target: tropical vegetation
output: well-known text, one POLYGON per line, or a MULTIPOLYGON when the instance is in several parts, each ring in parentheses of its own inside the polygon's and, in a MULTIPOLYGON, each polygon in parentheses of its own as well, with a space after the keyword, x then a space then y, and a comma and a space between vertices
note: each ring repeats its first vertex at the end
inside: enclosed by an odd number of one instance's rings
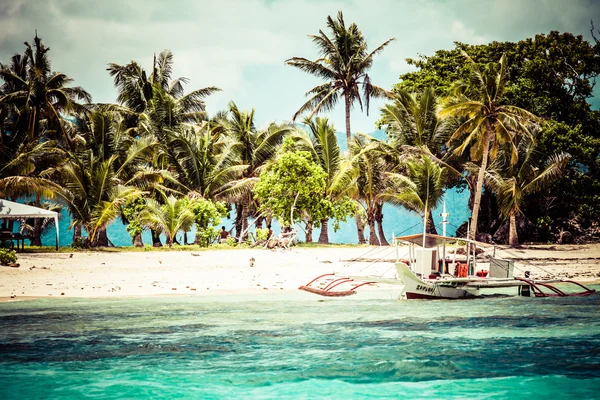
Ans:
MULTIPOLYGON (((469 190, 472 215, 469 232, 464 224, 456 234, 516 246, 523 241, 598 240, 600 215, 600 112, 589 105, 595 79, 600 73, 600 43, 593 34, 594 44, 572 34, 552 32, 517 42, 495 42, 485 45, 455 44, 455 48, 407 60, 416 70, 400 76, 400 82, 387 90, 374 84, 369 73, 376 57, 393 39, 369 51, 365 36, 354 23, 347 25, 341 12, 325 21, 329 32, 310 36, 319 53, 317 60, 291 56, 286 63, 323 80, 311 90, 291 120, 258 126, 254 109, 242 109, 232 100, 226 109, 209 116, 205 106, 216 86, 187 91, 187 78, 173 78, 174 55, 168 49, 156 55, 147 70, 137 61, 106 66, 118 93, 114 103, 93 103, 91 95, 63 73, 52 70, 49 50, 38 35, 0 69, 0 197, 63 209, 69 214, 74 244, 86 247, 111 246, 106 227, 119 219, 126 225, 134 246, 143 247, 142 233, 150 230, 153 246, 188 244, 188 235, 194 233, 194 243, 205 247, 216 241, 222 218, 233 218, 230 243, 246 243, 252 230, 262 238, 274 219, 284 226, 301 226, 309 243, 315 228, 320 228, 319 243, 328 243, 330 224, 335 230, 348 216, 355 215, 359 244, 386 245, 383 210, 386 205, 401 207, 422 217, 428 232, 436 233, 433 209, 440 205, 447 190, 469 190), (369 111, 371 98, 385 98, 377 126, 387 134, 383 139, 351 131, 351 109, 356 105, 369 111), (345 109, 345 143, 338 143, 335 128, 325 114, 342 101, 345 109), (302 124, 293 122, 302 115, 302 124)), ((43 221, 21 221, 37 239, 47 224, 43 221)))

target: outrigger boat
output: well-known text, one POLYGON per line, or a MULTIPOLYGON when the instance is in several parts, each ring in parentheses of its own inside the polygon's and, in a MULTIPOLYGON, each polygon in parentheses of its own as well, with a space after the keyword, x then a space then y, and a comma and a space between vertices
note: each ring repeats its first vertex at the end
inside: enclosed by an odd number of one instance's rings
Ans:
POLYGON ((561 279, 551 280, 532 280, 526 270, 523 277, 514 277, 514 261, 497 258, 495 246, 471 240, 428 234, 417 234, 392 239, 396 247, 395 277, 391 278, 378 276, 351 276, 334 273, 321 275, 299 289, 324 296, 332 296, 336 297, 354 295, 359 288, 377 283, 401 286, 400 298, 413 299, 462 299, 478 297, 487 289, 516 288, 517 295, 531 297, 570 296, 589 296, 596 291, 574 281, 561 279), (485 263, 477 262, 478 254, 482 253, 482 248, 492 249, 493 254, 485 263), (571 286, 571 290, 557 287, 558 284, 571 286), (403 255, 399 254, 402 247, 403 255), (459 249, 466 249, 460 253, 459 249))

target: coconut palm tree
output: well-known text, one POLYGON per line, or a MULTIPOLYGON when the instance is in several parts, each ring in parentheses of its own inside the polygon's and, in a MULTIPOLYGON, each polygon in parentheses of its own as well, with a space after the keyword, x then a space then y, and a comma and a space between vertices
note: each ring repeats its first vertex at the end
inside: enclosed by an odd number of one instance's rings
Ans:
POLYGON ((469 237, 475 239, 477 231, 478 218, 485 173, 489 160, 494 160, 501 146, 506 146, 509 150, 511 164, 516 164, 518 157, 517 149, 514 143, 515 137, 522 134, 529 135, 529 126, 537 122, 537 117, 528 111, 515 106, 503 104, 503 96, 507 81, 506 55, 502 56, 499 63, 489 63, 482 70, 464 51, 463 53, 470 65, 470 81, 465 83, 459 82, 453 87, 453 95, 446 100, 439 114, 442 117, 452 117, 465 118, 465 122, 460 125, 453 133, 449 140, 448 145, 455 146, 455 153, 461 155, 466 149, 470 149, 470 160, 481 162, 476 183, 471 225, 469 237))
POLYGON ((195 204, 194 200, 187 198, 175 198, 172 194, 164 199, 162 204, 154 199, 147 199, 146 209, 141 212, 140 217, 141 222, 148 225, 165 234, 167 245, 171 248, 174 242, 176 234, 181 231, 187 231, 191 229, 195 218, 193 210, 195 204))
POLYGON ((73 139, 65 128, 66 122, 63 115, 81 114, 87 110, 78 101, 91 102, 91 96, 79 86, 68 86, 73 80, 63 73, 57 72, 52 72, 50 60, 47 53, 49 49, 36 34, 33 46, 26 42, 26 49, 23 55, 15 55, 9 65, 0 65, 0 76, 4 82, 0 99, 0 109, 9 110, 13 124, 11 136, 13 141, 20 144, 26 140, 34 141, 43 136, 45 140, 54 139, 74 151, 73 139))
POLYGON ((220 126, 218 130, 236 142, 235 146, 238 153, 240 165, 245 167, 241 178, 231 182, 220 192, 220 196, 235 201, 236 211, 236 234, 241 240, 245 240, 248 228, 248 217, 252 199, 252 188, 259 179, 260 172, 269 161, 275 156, 278 146, 282 143, 285 136, 293 132, 293 127, 289 124, 279 124, 271 123, 266 129, 258 130, 255 125, 254 116, 255 110, 247 111, 241 111, 234 102, 230 102, 227 118, 221 118, 219 122, 220 126))
POLYGON ((140 196, 144 188, 160 184, 164 178, 164 171, 156 170, 147 165, 158 143, 151 137, 147 136, 133 139, 123 125, 120 117, 114 113, 98 111, 93 111, 86 120, 78 121, 79 128, 85 139, 85 147, 73 153, 69 152, 67 161, 55 168, 50 169, 46 172, 52 179, 61 184, 62 188, 56 192, 57 196, 65 202, 72 218, 72 226, 81 226, 87 230, 89 244, 95 246, 108 246, 106 227, 121 213, 121 209, 127 202, 140 196))
POLYGON ((241 144, 228 136, 211 133, 209 123, 205 122, 202 127, 191 127, 178 134, 171 135, 169 139, 169 146, 172 150, 174 156, 171 161, 171 165, 175 164, 178 172, 178 180, 187 192, 195 192, 205 199, 214 200, 219 199, 220 195, 232 181, 239 179, 247 168, 247 165, 240 164, 239 155, 241 151, 241 144))
POLYGON ((328 36, 321 30, 318 35, 308 35, 319 50, 320 57, 314 61, 299 57, 289 58, 286 63, 310 74, 320 78, 326 82, 317 86, 307 92, 308 100, 294 115, 294 120, 302 113, 309 112, 308 120, 316 113, 329 111, 335 107, 339 100, 343 99, 345 107, 347 144, 349 145, 351 136, 350 111, 355 102, 359 103, 361 110, 365 107, 368 114, 371 97, 384 97, 390 95, 386 90, 373 84, 368 74, 373 62, 373 57, 381 52, 393 39, 389 39, 369 53, 367 43, 362 33, 354 22, 346 28, 342 12, 339 10, 336 21, 329 15, 327 21, 327 27, 331 30, 332 36, 328 36))
MULTIPOLYGON (((390 161, 381 150, 383 143, 367 135, 359 134, 352 137, 349 157, 341 163, 340 170, 335 176, 330 190, 348 196, 357 200, 364 212, 370 233, 368 242, 372 245, 387 245, 386 237, 378 237, 375 227, 376 218, 381 212, 381 208, 385 199, 383 194, 397 190, 391 186, 395 182, 389 179, 387 172, 391 170, 393 166, 390 161)), ((380 234, 384 232, 380 228, 380 234)))
POLYGON ((561 176, 564 168, 570 159, 570 155, 563 153, 551 155, 544 162, 536 151, 537 142, 534 138, 523 137, 518 142, 519 161, 515 164, 511 164, 506 154, 502 154, 490 165, 490 169, 486 174, 486 184, 496 195, 501 216, 509 220, 509 233, 508 244, 513 247, 519 245, 516 220, 518 216, 523 214, 521 208, 525 198, 529 195, 538 193, 547 187, 552 182, 561 176))
MULTIPOLYGON (((184 86, 188 79, 182 77, 172 79, 173 61, 173 55, 170 51, 166 50, 154 57, 151 73, 147 73, 135 60, 125 66, 113 63, 109 64, 108 70, 113 79, 118 92, 117 101, 120 105, 101 105, 104 109, 118 111, 124 118, 127 127, 134 130, 133 134, 144 135, 150 135, 156 137, 160 144, 160 148, 152 159, 155 169, 168 169, 175 179, 186 180, 187 171, 178 158, 178 153, 172 145, 173 138, 195 128, 191 127, 206 119, 205 105, 204 98, 221 89, 214 87, 209 87, 192 91, 185 95, 184 86)), ((158 232, 152 231, 153 245, 157 247, 162 245, 158 232)), ((186 189, 181 184, 174 184, 172 189, 186 189)), ((161 197, 152 191, 151 196, 160 201, 161 197)))
POLYGON ((443 157, 446 152, 446 143, 450 136, 451 121, 438 119, 437 114, 438 100, 432 88, 427 88, 421 93, 410 93, 403 89, 394 94, 393 103, 384 105, 381 109, 381 118, 379 122, 386 132, 391 146, 398 149, 404 146, 419 148, 426 147, 439 158, 443 157))
POLYGON ((382 196, 385 200, 393 204, 404 207, 421 215, 424 220, 424 224, 428 233, 435 233, 434 223, 431 217, 431 210, 439 205, 444 196, 444 190, 447 185, 448 172, 446 168, 441 166, 426 155, 422 155, 417 157, 413 157, 405 161, 404 165, 406 174, 392 173, 388 173, 389 178, 394 181, 393 188, 402 188, 399 190, 389 191, 385 192, 382 196))
MULTIPOLYGON (((388 139, 389 152, 393 152, 400 167, 404 169, 404 161, 408 158, 413 162, 416 156, 424 155, 445 167, 448 172, 454 172, 454 180, 447 179, 446 183, 449 187, 456 180, 462 178, 462 171, 453 158, 452 152, 448 152, 446 143, 453 131, 457 127, 455 119, 449 118, 443 121, 437 117, 438 100, 432 88, 427 88, 421 93, 410 93, 405 90, 401 90, 394 95, 394 103, 386 104, 381 110, 380 126, 385 129, 388 139)), ((427 232, 437 234, 433 218, 432 208, 429 209, 427 232)))

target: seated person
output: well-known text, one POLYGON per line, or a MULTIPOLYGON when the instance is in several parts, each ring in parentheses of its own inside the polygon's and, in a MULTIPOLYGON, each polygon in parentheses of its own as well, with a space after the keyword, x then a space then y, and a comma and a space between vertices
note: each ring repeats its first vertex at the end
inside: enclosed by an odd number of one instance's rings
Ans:
POLYGON ((222 230, 219 232, 220 242, 223 243, 227 243, 227 239, 229 235, 229 232, 225 230, 225 226, 222 226, 222 230))

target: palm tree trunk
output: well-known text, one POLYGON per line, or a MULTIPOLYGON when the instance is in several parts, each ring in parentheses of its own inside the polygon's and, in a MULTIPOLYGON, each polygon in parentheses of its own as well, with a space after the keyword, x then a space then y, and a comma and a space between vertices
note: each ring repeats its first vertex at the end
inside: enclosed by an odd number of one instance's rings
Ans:
POLYGON ((485 139, 484 137, 483 151, 480 169, 478 175, 475 196, 473 204, 472 217, 470 228, 470 231, 468 239, 476 240, 479 210, 480 209, 482 193, 483 184, 485 172, 487 167, 490 143, 490 139, 492 134, 491 127, 488 122, 488 129, 485 139))
POLYGON ((381 203, 377 205, 377 209, 375 217, 375 220, 377 224, 378 228, 379 238, 381 242, 381 245, 386 246, 390 245, 389 244, 385 237, 385 235, 383 229, 383 215, 382 211, 383 205, 381 203))
POLYGON ((244 199, 242 206, 241 225, 242 223, 241 230, 241 234, 244 236, 239 239, 242 241, 246 241, 248 236, 248 231, 247 233, 248 225, 248 214, 249 210, 248 203, 247 199, 244 199))
POLYGON ((428 212, 429 213, 427 223, 426 231, 427 233, 436 235, 438 234, 435 225, 433 218, 432 211, 430 208, 428 212))
POLYGON ((160 237, 160 232, 153 229, 151 229, 152 241, 153 247, 162 247, 162 245, 160 237))
POLYGON ((98 229, 96 233, 96 237, 93 244, 93 247, 108 247, 109 243, 108 242, 108 238, 106 230, 106 228, 104 227, 98 229))
POLYGON ((346 132, 347 144, 348 148, 349 148, 351 137, 350 113, 351 105, 351 100, 349 94, 350 93, 345 93, 345 112, 346 132))
POLYGON ((42 246, 41 238, 42 224, 42 219, 40 218, 34 218, 32 237, 30 241, 30 245, 33 246, 42 246))
POLYGON ((73 228, 73 243, 78 243, 81 239, 82 230, 82 226, 79 224, 75 224, 73 228))
POLYGON ((509 244, 511 247, 515 247, 519 246, 519 242, 517 229, 516 216, 515 214, 511 214, 509 218, 509 244))
POLYGON ((329 244, 328 231, 328 218, 321 220, 321 230, 318 241, 319 244, 329 244))
POLYGON ((308 221, 306 225, 307 230, 306 235, 306 243, 312 243, 313 241, 312 232, 313 234, 313 225, 312 221, 308 221))
POLYGON ((144 246, 141 234, 137 234, 133 239, 133 243, 134 247, 142 247, 144 246))
POLYGON ((362 219, 361 215, 357 213, 356 216, 356 223, 358 238, 358 244, 365 244, 366 242, 364 234, 364 222, 362 219))
POLYGON ((264 217, 261 215, 260 215, 256 217, 256 221, 255 226, 257 229, 262 229, 263 225, 264 217))
POLYGON ((369 244, 372 245, 380 245, 380 243, 376 233, 375 226, 375 220, 374 216, 370 216, 372 217, 368 217, 369 233, 369 244))
POLYGON ((235 220, 236 238, 238 238, 239 239, 242 233, 242 207, 243 209, 242 203, 237 203, 235 204, 236 214, 235 220))

